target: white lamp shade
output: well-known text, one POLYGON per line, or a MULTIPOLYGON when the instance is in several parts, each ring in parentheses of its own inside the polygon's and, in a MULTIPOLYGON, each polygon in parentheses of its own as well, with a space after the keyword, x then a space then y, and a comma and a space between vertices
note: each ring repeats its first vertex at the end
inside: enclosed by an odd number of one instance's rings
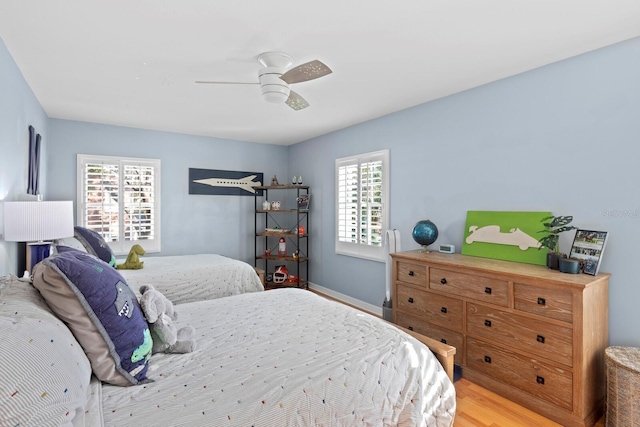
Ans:
POLYGON ((6 201, 4 205, 4 241, 26 242, 43 241, 74 236, 73 201, 6 201))

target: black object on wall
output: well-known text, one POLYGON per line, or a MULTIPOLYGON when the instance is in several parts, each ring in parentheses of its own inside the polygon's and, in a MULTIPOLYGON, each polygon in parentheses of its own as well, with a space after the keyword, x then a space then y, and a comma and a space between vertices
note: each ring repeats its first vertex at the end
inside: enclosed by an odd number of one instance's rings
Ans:
POLYGON ((29 126, 29 164, 28 177, 27 194, 35 195, 39 194, 39 172, 40 156, 41 134, 36 134, 33 126, 29 126))

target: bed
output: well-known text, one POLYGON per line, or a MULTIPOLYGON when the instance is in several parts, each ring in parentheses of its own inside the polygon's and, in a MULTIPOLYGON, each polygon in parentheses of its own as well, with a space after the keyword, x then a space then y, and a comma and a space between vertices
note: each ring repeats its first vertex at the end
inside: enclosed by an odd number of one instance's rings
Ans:
MULTIPOLYGON (((187 302, 219 298, 242 293, 263 291, 264 287, 254 268, 245 262, 216 254, 195 254, 193 255, 163 256, 142 256, 143 265, 141 269, 124 269, 118 270, 125 278, 133 290, 137 292, 141 285, 152 284, 172 301, 187 302)), ((106 241, 95 231, 79 226, 74 226, 74 237, 59 239, 54 242, 54 253, 63 251, 69 248, 86 252, 113 266, 124 264, 125 258, 117 259, 106 241)))
POLYGON ((155 354, 149 359, 147 375, 151 382, 125 387, 102 383, 90 374, 87 363, 77 351, 79 346, 62 322, 53 315, 36 289, 29 284, 13 280, 10 286, 13 290, 0 297, 0 359, 17 368, 0 380, 0 425, 30 425, 117 426, 121 425, 196 426, 452 426, 456 407, 455 390, 445 370, 426 345, 381 319, 301 289, 282 289, 231 296, 226 298, 177 304, 175 308, 180 312, 179 325, 191 325, 196 329, 197 349, 191 354, 155 354), (51 402, 58 390, 59 402, 51 402), (43 352, 34 351, 42 345, 43 352))
POLYGON ((194 255, 170 256, 155 256, 143 257, 144 265, 142 269, 134 270, 118 270, 134 290, 139 289, 141 285, 152 284, 172 301, 184 303, 219 298, 238 294, 263 291, 264 288, 259 277, 253 267, 242 261, 215 254, 198 254, 194 255))

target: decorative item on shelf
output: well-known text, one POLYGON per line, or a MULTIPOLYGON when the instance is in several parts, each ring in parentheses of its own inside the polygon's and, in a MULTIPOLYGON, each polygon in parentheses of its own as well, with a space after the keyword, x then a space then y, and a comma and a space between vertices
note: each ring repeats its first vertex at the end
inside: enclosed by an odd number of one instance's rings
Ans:
POLYGON ((273 280, 273 273, 267 273, 266 276, 266 282, 272 282, 273 280))
POLYGON ((438 234, 438 230, 435 224, 429 220, 421 220, 416 223, 414 227, 412 232, 412 236, 415 241, 422 246, 421 252, 427 252, 427 246, 433 243, 437 240, 438 234))
POLYGON ((266 233, 267 232, 278 233, 283 233, 286 231, 278 227, 274 227, 272 228, 265 228, 266 233))
POLYGON ((283 283, 287 280, 288 276, 288 270, 286 266, 284 265, 277 265, 273 274, 273 282, 279 284, 283 283))
POLYGON ((560 258, 558 261, 559 271, 565 273, 576 274, 580 273, 582 263, 579 259, 571 258, 560 258))
POLYGON ((293 259, 296 260, 299 258, 299 251, 297 248, 292 255, 293 259))
POLYGON ((298 197, 297 198, 297 206, 299 210, 308 210, 309 208, 310 195, 308 194, 303 194, 298 197))
POLYGON ((264 255, 268 257, 271 256, 271 249, 267 249, 264 251, 264 255))
POLYGON ((292 185, 296 185, 297 183, 297 177, 294 175, 292 179, 292 185))
POLYGON ((271 202, 270 202, 266 200, 262 203, 262 209, 265 210, 270 210, 271 206, 271 202))
POLYGON ((297 233, 299 236, 303 236, 304 235, 306 231, 304 226, 300 225, 297 228, 297 233))
POLYGON ((271 202, 271 209, 274 210, 280 210, 281 204, 281 202, 279 201, 275 201, 271 202))
POLYGON ((577 230, 575 235, 573 244, 570 253, 571 258, 581 260, 584 273, 597 276, 608 236, 608 232, 588 230, 577 230))
POLYGON ((555 270, 559 270, 559 259, 566 258, 566 254, 560 252, 559 247, 559 235, 563 232, 576 229, 576 227, 567 225, 572 222, 573 218, 572 216, 548 216, 541 219, 545 228, 544 230, 539 231, 539 233, 548 233, 538 241, 540 245, 538 249, 545 247, 549 249, 547 256, 547 268, 555 270))
POLYGON ((276 175, 274 175, 271 180, 271 186, 279 186, 279 185, 276 175))
POLYGON ((299 281, 299 277, 294 275, 289 275, 288 278, 289 283, 298 283, 299 281))
POLYGON ((287 256, 286 245, 286 241, 284 237, 282 237, 279 239, 278 248, 278 256, 281 257, 285 257, 287 256))
POLYGON ((301 185, 303 184, 303 180, 301 174, 299 177, 298 175, 297 184, 297 185, 301 185))

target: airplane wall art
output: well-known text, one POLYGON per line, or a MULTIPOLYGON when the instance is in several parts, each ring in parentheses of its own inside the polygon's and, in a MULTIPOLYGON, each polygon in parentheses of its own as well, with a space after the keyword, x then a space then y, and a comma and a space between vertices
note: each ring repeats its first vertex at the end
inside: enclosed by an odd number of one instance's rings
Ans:
POLYGON ((232 195, 247 196, 262 195, 262 190, 256 190, 252 187, 263 185, 263 173, 255 172, 234 171, 203 169, 189 168, 189 194, 216 195, 232 195))

